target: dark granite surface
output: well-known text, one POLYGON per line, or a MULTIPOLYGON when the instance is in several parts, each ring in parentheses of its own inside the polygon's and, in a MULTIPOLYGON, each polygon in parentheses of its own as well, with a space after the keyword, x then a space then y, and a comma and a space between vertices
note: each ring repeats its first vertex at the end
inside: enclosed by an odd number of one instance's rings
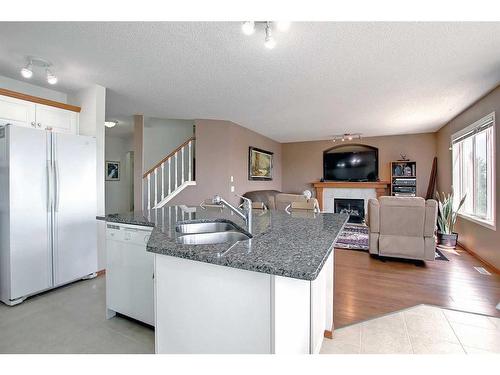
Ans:
POLYGON ((309 212, 296 212, 289 214, 283 211, 271 210, 267 211, 253 210, 253 237, 248 240, 235 243, 226 243, 211 245, 185 245, 177 243, 177 238, 180 234, 176 232, 175 227, 180 222, 193 220, 198 222, 209 221, 230 221, 244 231, 245 225, 242 219, 227 209, 207 208, 179 206, 172 206, 150 211, 107 215, 106 221, 111 222, 154 227, 146 249, 150 252, 252 271, 306 280, 313 280, 317 277, 333 248, 335 240, 349 217, 345 214, 334 214, 328 213, 316 214, 309 212))

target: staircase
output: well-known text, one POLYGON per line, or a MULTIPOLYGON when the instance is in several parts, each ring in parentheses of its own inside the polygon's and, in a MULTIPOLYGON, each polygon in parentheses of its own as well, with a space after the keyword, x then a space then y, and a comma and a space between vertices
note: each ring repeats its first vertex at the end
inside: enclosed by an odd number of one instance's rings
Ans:
POLYGON ((195 137, 191 137, 169 154, 143 175, 143 190, 144 194, 143 201, 143 210, 149 210, 163 207, 173 198, 188 186, 196 185, 194 177, 194 155, 195 137))

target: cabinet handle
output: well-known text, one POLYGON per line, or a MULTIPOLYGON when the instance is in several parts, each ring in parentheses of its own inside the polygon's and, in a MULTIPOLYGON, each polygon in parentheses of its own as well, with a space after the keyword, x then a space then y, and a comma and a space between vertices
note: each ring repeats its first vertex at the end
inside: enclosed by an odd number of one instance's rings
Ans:
POLYGON ((40 129, 41 127, 41 123, 37 123, 37 125, 40 129))
POLYGON ((34 127, 36 127, 36 123, 33 121, 32 123, 31 121, 31 126, 34 127))

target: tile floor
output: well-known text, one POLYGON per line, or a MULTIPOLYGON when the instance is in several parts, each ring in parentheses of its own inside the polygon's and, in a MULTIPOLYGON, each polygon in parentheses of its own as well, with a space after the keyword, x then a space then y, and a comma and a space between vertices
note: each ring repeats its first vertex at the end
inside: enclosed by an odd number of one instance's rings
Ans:
POLYGON ((0 302, 0 353, 154 353, 154 333, 153 329, 121 317, 105 320, 105 277, 99 277, 92 280, 81 281, 28 299, 20 305, 9 307, 0 302))
MULTIPOLYGON (((105 277, 99 277, 92 280, 78 282, 29 299, 18 306, 8 307, 0 302, 0 353, 154 353, 154 329, 122 317, 116 317, 109 320, 105 320, 105 277)), ((473 354, 480 353, 500 353, 500 319, 438 308, 426 305, 420 305, 413 308, 335 330, 333 340, 325 339, 321 352, 327 354, 388 353, 463 353, 473 354)))
POLYGON ((500 319, 481 315, 460 312, 427 305, 420 305, 409 309, 393 313, 385 316, 348 326, 334 331, 334 336, 332 340, 325 339, 321 350, 321 354, 459 354, 500 353, 500 319))

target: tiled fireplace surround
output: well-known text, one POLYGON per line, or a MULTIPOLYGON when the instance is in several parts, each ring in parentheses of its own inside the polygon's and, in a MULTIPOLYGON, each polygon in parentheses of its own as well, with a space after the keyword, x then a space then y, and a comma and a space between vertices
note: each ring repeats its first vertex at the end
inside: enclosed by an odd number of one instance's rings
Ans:
POLYGON ((371 198, 377 198, 383 195, 388 195, 389 191, 390 183, 385 181, 380 181, 378 182, 315 182, 313 185, 316 191, 316 196, 319 202, 320 208, 323 212, 327 212, 331 213, 335 212, 335 199, 363 199, 364 201, 365 216, 368 211, 368 200, 371 198))
POLYGON ((373 198, 377 198, 377 194, 375 189, 361 188, 324 188, 323 191, 323 211, 334 213, 334 199, 363 199, 365 206, 365 214, 367 211, 368 207, 368 199, 373 198))

